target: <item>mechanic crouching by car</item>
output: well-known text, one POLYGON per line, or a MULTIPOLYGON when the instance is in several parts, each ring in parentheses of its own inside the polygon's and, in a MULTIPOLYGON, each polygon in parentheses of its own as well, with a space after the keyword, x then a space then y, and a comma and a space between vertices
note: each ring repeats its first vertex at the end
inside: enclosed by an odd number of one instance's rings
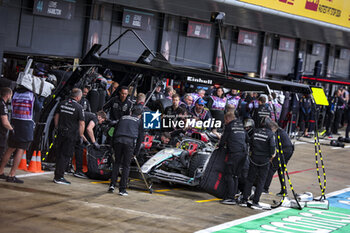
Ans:
POLYGON ((257 179, 257 183, 253 199, 253 204, 249 203, 253 209, 263 209, 259 204, 260 196, 261 196, 268 172, 270 160, 275 152, 275 139, 274 134, 266 125, 266 123, 271 121, 272 118, 266 117, 261 124, 261 128, 258 128, 254 130, 251 146, 250 165, 248 175, 244 189, 243 196, 240 206, 248 206, 247 200, 250 195, 253 184, 257 179))
POLYGON ((229 112, 224 115, 225 125, 225 129, 223 134, 220 140, 219 147, 223 147, 226 146, 226 154, 228 157, 225 167, 225 179, 227 186, 227 192, 226 196, 223 201, 220 202, 223 204, 230 204, 232 205, 237 204, 235 198, 238 188, 238 177, 241 170, 245 162, 247 150, 247 135, 244 129, 242 121, 236 119, 235 113, 229 112))
POLYGON ((97 143, 94 132, 95 126, 102 124, 107 118, 106 113, 102 111, 98 111, 95 115, 95 113, 87 112, 84 113, 85 117, 85 128, 83 138, 84 143, 85 141, 85 145, 80 143, 80 140, 76 143, 75 148, 76 172, 73 175, 76 177, 83 178, 87 178, 87 177, 83 172, 83 152, 86 145, 92 144, 95 149, 100 149, 100 145, 97 143))
POLYGON ((71 92, 70 98, 61 102, 57 107, 54 119, 55 125, 57 132, 56 146, 57 150, 56 164, 55 175, 53 181, 54 183, 61 184, 69 185, 71 183, 64 178, 64 172, 73 154, 75 145, 78 140, 81 145, 83 142, 83 135, 85 126, 84 119, 85 121, 83 107, 79 103, 82 97, 82 93, 81 89, 73 88, 71 92))
POLYGON ((143 109, 138 106, 132 109, 132 115, 127 115, 122 117, 119 121, 113 136, 113 146, 115 153, 115 160, 112 173, 111 182, 109 187, 108 192, 114 192, 119 170, 120 165, 122 164, 123 171, 122 172, 122 176, 119 185, 119 194, 123 196, 127 196, 128 194, 126 190, 130 167, 131 160, 134 155, 138 155, 141 143, 143 141, 144 137, 143 123, 141 119, 143 111, 143 109))

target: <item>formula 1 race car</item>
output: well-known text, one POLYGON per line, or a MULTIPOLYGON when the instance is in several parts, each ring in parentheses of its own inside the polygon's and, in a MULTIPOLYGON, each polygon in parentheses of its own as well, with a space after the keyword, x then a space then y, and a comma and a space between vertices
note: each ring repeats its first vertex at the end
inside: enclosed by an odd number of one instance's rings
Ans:
POLYGON ((185 138, 180 143, 178 147, 174 148, 165 148, 154 155, 141 166, 141 171, 149 181, 166 181, 166 182, 183 184, 191 186, 195 186, 199 185, 201 175, 203 174, 205 165, 209 159, 214 150, 214 146, 210 142, 208 143, 191 138, 185 138))

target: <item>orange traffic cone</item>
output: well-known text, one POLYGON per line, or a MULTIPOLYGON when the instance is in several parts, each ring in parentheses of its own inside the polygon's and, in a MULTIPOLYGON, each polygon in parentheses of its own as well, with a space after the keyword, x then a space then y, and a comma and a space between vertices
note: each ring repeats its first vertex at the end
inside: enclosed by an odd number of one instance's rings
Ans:
POLYGON ((37 170, 36 172, 40 173, 45 171, 42 170, 41 161, 41 151, 38 151, 36 159, 36 166, 37 170))
POLYGON ((32 156, 31 160, 28 167, 28 171, 31 172, 35 172, 37 171, 37 167, 35 166, 37 166, 36 162, 37 158, 36 160, 37 154, 36 156, 36 152, 35 150, 32 156))
POLYGON ((26 156, 26 152, 25 150, 19 165, 18 168, 18 169, 22 170, 27 171, 27 163, 26 156))

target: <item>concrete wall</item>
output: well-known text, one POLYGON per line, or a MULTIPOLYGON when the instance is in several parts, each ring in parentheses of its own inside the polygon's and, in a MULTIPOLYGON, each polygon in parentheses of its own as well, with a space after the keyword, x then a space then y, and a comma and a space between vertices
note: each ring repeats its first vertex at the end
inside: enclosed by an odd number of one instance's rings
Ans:
POLYGON ((6 8, 7 12, 7 19, 4 26, 7 30, 5 44, 5 52, 14 53, 22 53, 48 55, 52 55, 70 57, 81 57, 82 52, 85 18, 85 5, 83 0, 77 0, 74 18, 70 20, 34 15, 32 14, 33 1, 27 0, 10 0, 10 6, 6 8))
MULTIPOLYGON (((102 49, 114 40, 122 33, 128 28, 122 27, 123 8, 119 6, 113 5, 107 5, 104 9, 104 18, 99 20, 90 20, 89 35, 87 43, 89 48, 91 45, 91 35, 97 32, 100 38, 99 43, 103 44, 102 49)), ((111 58, 118 58, 118 59, 134 61, 141 55, 145 48, 140 42, 132 33, 128 33, 120 40, 111 46, 103 55, 104 57, 111 58)), ((160 15, 160 14, 141 10, 143 12, 153 14, 151 26, 150 30, 146 30, 134 29, 136 32, 150 49, 156 51, 157 49, 160 15)), ((135 10, 135 9, 127 7, 127 9, 135 10)))
POLYGON ((164 26, 164 30, 162 38, 162 46, 163 54, 169 55, 168 56, 170 63, 178 65, 190 66, 203 68, 208 69, 212 68, 215 44, 215 25, 212 25, 211 30, 210 38, 208 39, 189 37, 186 36, 187 31, 188 19, 183 17, 175 16, 168 17, 165 25, 164 26))

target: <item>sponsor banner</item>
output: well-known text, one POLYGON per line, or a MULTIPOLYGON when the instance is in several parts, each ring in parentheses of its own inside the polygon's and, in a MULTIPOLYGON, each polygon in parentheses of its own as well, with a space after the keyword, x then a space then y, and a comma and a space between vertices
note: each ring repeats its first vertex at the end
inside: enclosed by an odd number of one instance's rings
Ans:
POLYGON ((239 1, 249 3, 276 10, 317 20, 350 28, 350 0, 263 0, 241 0, 239 1))
POLYGON ((207 79, 198 78, 189 76, 187 78, 188 83, 189 82, 204 84, 211 85, 213 84, 213 80, 207 79))

